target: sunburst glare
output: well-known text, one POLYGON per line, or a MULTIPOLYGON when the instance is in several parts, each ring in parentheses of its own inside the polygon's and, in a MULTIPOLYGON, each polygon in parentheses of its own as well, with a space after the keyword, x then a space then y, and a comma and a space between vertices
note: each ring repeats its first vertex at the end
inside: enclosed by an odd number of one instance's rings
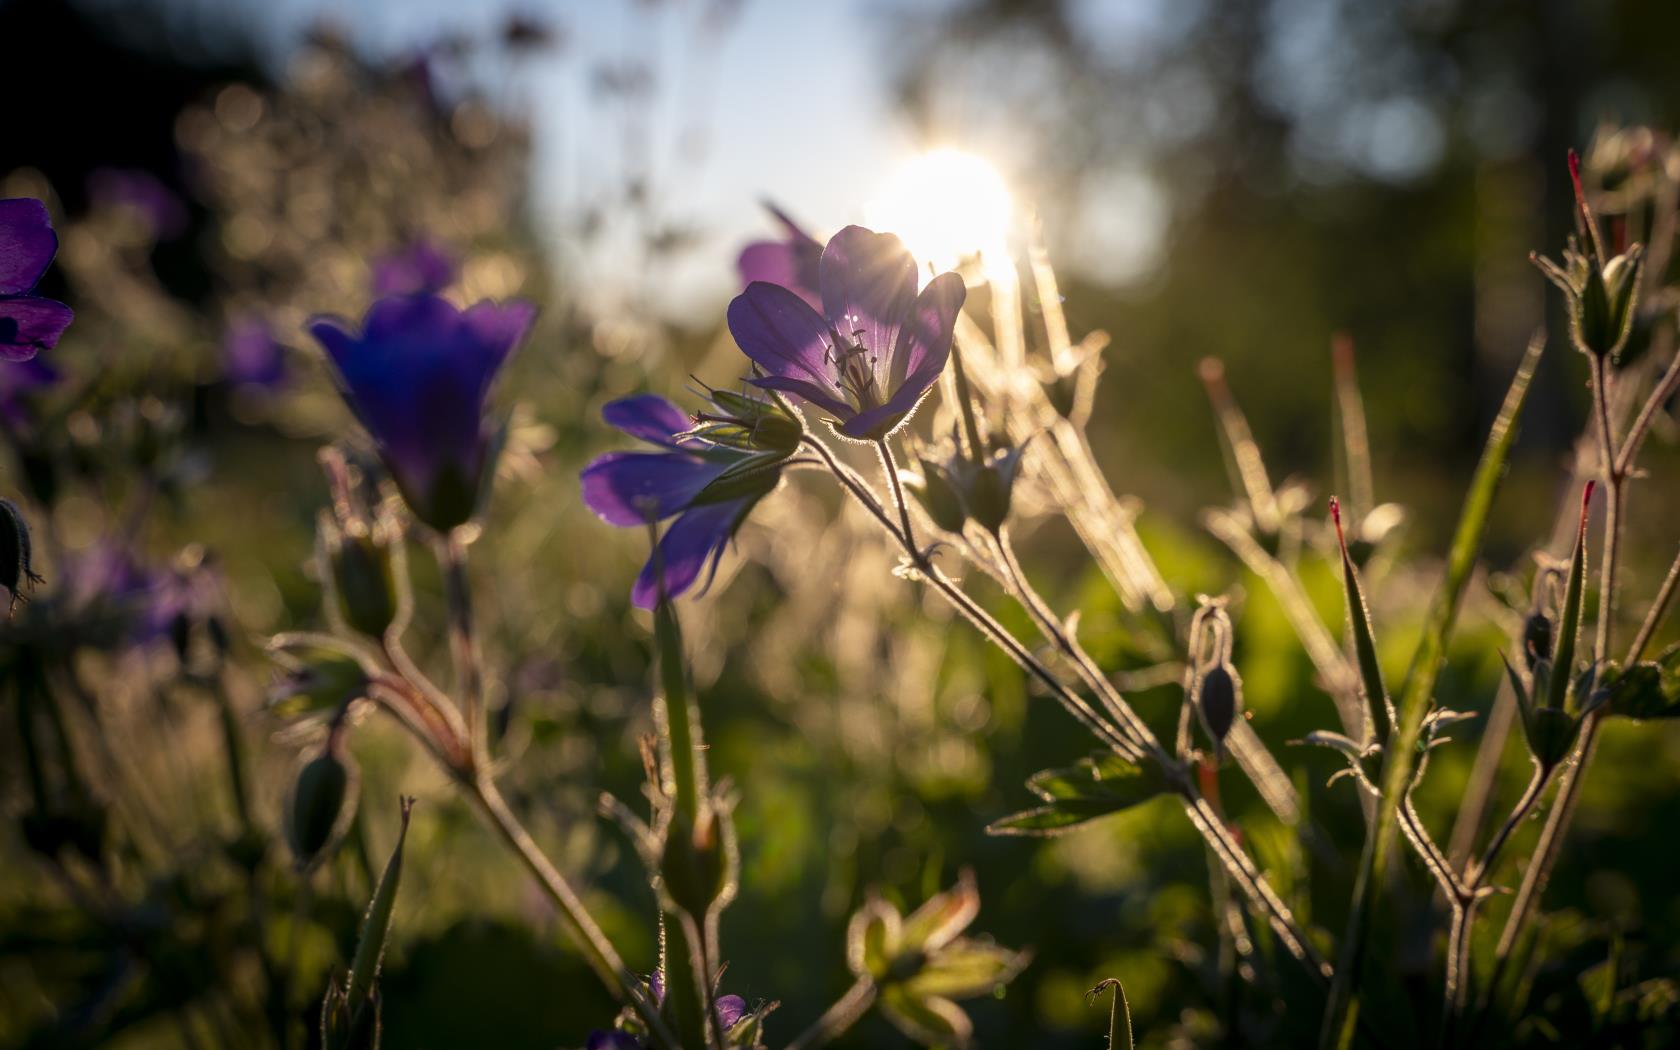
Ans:
POLYGON ((989 271, 1006 262, 1013 205, 1010 192, 996 169, 986 159, 957 149, 943 148, 917 155, 892 176, 866 210, 870 227, 897 233, 915 258, 934 272, 949 270, 978 255, 989 271))

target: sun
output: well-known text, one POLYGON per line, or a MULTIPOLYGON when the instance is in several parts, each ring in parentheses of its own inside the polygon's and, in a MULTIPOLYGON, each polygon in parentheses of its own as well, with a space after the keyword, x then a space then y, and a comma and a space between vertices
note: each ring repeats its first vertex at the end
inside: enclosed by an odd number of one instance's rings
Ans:
POLYGON ((910 160, 887 182, 865 212, 871 228, 898 234, 924 271, 922 277, 925 282, 929 265, 935 273, 953 269, 977 255, 988 270, 1007 264, 1013 204, 1009 190, 995 168, 983 158, 960 150, 944 148, 926 152, 910 160))

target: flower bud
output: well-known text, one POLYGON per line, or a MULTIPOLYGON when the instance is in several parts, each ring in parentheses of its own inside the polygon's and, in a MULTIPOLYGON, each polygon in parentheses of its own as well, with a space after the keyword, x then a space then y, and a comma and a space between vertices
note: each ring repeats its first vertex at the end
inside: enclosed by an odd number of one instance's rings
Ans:
POLYGON ((42 578, 32 570, 32 544, 29 527, 20 510, 10 500, 0 499, 0 587, 4 587, 8 601, 8 615, 14 610, 23 588, 42 582, 42 578))
POLYGON ((753 452, 767 452, 787 456, 797 448, 804 434, 802 422, 778 400, 708 388, 706 394, 712 410, 700 412, 691 436, 712 444, 753 452))
POLYGON ((1543 661, 1549 661, 1552 655, 1554 640, 1555 626, 1552 617, 1545 612, 1538 610, 1529 614, 1525 621, 1523 631, 1523 651, 1528 667, 1531 672, 1543 661))
POLYGON ((660 858, 660 874, 666 892, 679 909, 697 919, 705 917, 717 902, 727 896, 733 881, 732 851, 728 839, 728 816, 707 805, 692 825, 679 812, 673 815, 660 858))
POLYGON ((321 751, 300 768, 286 806, 284 830, 296 867, 301 871, 314 867, 336 846, 354 815, 359 771, 348 755, 341 754, 341 744, 335 732, 321 751))
POLYGON ((1009 515, 1013 491, 1025 445, 1014 448, 994 451, 987 460, 974 470, 967 490, 963 493, 965 506, 970 516, 985 529, 994 533, 1001 529, 1009 515))
POLYGON ((1205 672, 1197 684, 1194 699, 1195 709, 1203 727, 1215 748, 1216 757, 1222 758, 1226 739, 1242 709, 1242 699, 1240 679, 1233 668, 1221 662, 1205 672))
POLYGON ((920 476, 906 476, 905 485, 919 501, 936 527, 946 532, 961 533, 968 516, 962 498, 960 476, 969 466, 959 455, 943 464, 929 458, 917 456, 923 470, 920 476))
POLYGON ((318 559, 323 579, 328 583, 337 616, 345 627, 368 638, 379 639, 406 614, 406 569, 401 526, 387 500, 370 510, 362 488, 341 451, 328 447, 319 456, 332 492, 332 512, 319 515, 317 539, 318 559))

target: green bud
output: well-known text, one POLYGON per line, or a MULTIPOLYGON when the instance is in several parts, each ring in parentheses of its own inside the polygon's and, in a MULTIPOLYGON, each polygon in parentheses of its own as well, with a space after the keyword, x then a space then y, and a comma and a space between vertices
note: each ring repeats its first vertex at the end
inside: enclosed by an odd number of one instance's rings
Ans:
POLYGON ((729 891, 733 878, 733 866, 728 838, 727 816, 708 806, 703 808, 693 825, 679 812, 673 814, 660 859, 660 874, 666 892, 677 907, 695 919, 703 918, 729 891))
POLYGON ((1013 491, 1025 445, 1015 448, 994 452, 986 462, 974 470, 968 487, 964 495, 964 502, 970 516, 983 527, 994 533, 1001 529, 1009 515, 1013 491))
POLYGON ((1242 709, 1241 681, 1234 668, 1220 663, 1208 670, 1197 684, 1193 699, 1195 709, 1205 731, 1214 745, 1216 756, 1222 758, 1226 739, 1242 709))
POLYGON ((699 414, 692 436, 712 444, 748 451, 774 453, 784 457, 796 449, 804 435, 803 423, 777 400, 708 388, 706 396, 714 410, 699 414))
POLYGON ((692 502, 697 505, 720 503, 746 498, 756 501, 771 493, 779 484, 785 455, 780 453, 763 453, 742 460, 728 468, 698 493, 692 502))
POLYGON ((962 497, 953 472, 961 470, 967 464, 958 457, 943 465, 919 456, 922 472, 920 477, 906 477, 906 486, 919 501, 936 527, 944 531, 960 534, 967 519, 962 497))
POLYGON ((300 768, 286 806, 284 831, 298 870, 308 870, 321 861, 340 840, 354 814, 359 773, 353 761, 339 754, 340 746, 335 737, 330 737, 327 746, 300 768))
POLYGON ((23 588, 42 582, 42 578, 32 570, 32 542, 28 524, 18 507, 9 500, 0 499, 0 586, 5 589, 8 600, 8 615, 14 610, 23 588))
POLYGON ((347 628, 369 638, 380 639, 397 619, 401 605, 398 589, 400 534, 393 529, 356 527, 343 529, 323 514, 318 528, 323 567, 330 582, 338 613, 347 628))

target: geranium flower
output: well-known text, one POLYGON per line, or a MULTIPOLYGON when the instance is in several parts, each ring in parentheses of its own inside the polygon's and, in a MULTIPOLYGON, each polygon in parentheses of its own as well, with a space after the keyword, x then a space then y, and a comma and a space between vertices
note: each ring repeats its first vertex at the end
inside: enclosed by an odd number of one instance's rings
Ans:
POLYGON ((458 275, 456 260, 440 246, 429 240, 421 239, 376 260, 373 265, 373 286, 375 296, 436 294, 454 283, 458 275))
POLYGON ((674 517, 633 587, 632 600, 640 608, 653 608, 660 594, 657 573, 662 566, 666 594, 673 598, 689 589, 705 568, 712 574, 728 543, 754 505, 776 487, 787 451, 751 452, 704 442, 689 435, 695 423, 670 401, 652 394, 614 400, 602 409, 605 421, 623 432, 661 448, 658 452, 611 452, 596 459, 581 474, 584 502, 606 523, 621 526, 641 526, 674 517))
POLYGON ((370 307, 359 334, 339 318, 317 318, 308 329, 326 350, 338 376, 343 396, 371 437, 391 475, 416 518, 442 533, 468 522, 476 512, 481 490, 494 460, 495 430, 485 418, 487 397, 496 374, 526 333, 535 315, 534 305, 517 301, 500 305, 486 300, 464 310, 433 296, 407 296, 382 299, 370 307))
POLYGON ((823 246, 776 206, 767 202, 764 206, 784 229, 785 237, 780 240, 765 240, 749 243, 739 254, 737 265, 743 287, 758 281, 779 285, 796 293, 814 308, 822 308, 819 278, 819 261, 823 252, 823 246))
MULTIPOLYGON (((584 1050, 645 1050, 643 1042, 637 1037, 621 1029, 591 1031, 584 1050)), ((717 997, 713 1005, 718 1032, 726 1034, 748 1013, 745 1001, 741 996, 732 994, 717 997)), ((657 1006, 663 1006, 664 1000, 663 980, 657 971, 649 979, 649 987, 657 1006)))
POLYGON ((53 348, 73 318, 73 311, 63 303, 30 294, 56 255, 58 241, 45 206, 33 198, 0 199, 0 361, 28 361, 41 350, 53 348))
POLYGON ((729 305, 728 323, 738 345, 766 374, 747 381, 762 388, 791 393, 834 415, 840 434, 859 440, 881 440, 906 421, 944 369, 950 351, 953 328, 966 294, 962 277, 952 272, 937 276, 917 295, 917 264, 897 237, 850 225, 834 236, 823 250, 819 265, 822 314, 785 287, 760 281, 752 283, 729 305))
POLYGON ((257 315, 243 315, 232 320, 224 331, 221 346, 223 375, 229 382, 242 386, 252 386, 266 389, 278 386, 286 376, 285 351, 266 320, 257 315))

